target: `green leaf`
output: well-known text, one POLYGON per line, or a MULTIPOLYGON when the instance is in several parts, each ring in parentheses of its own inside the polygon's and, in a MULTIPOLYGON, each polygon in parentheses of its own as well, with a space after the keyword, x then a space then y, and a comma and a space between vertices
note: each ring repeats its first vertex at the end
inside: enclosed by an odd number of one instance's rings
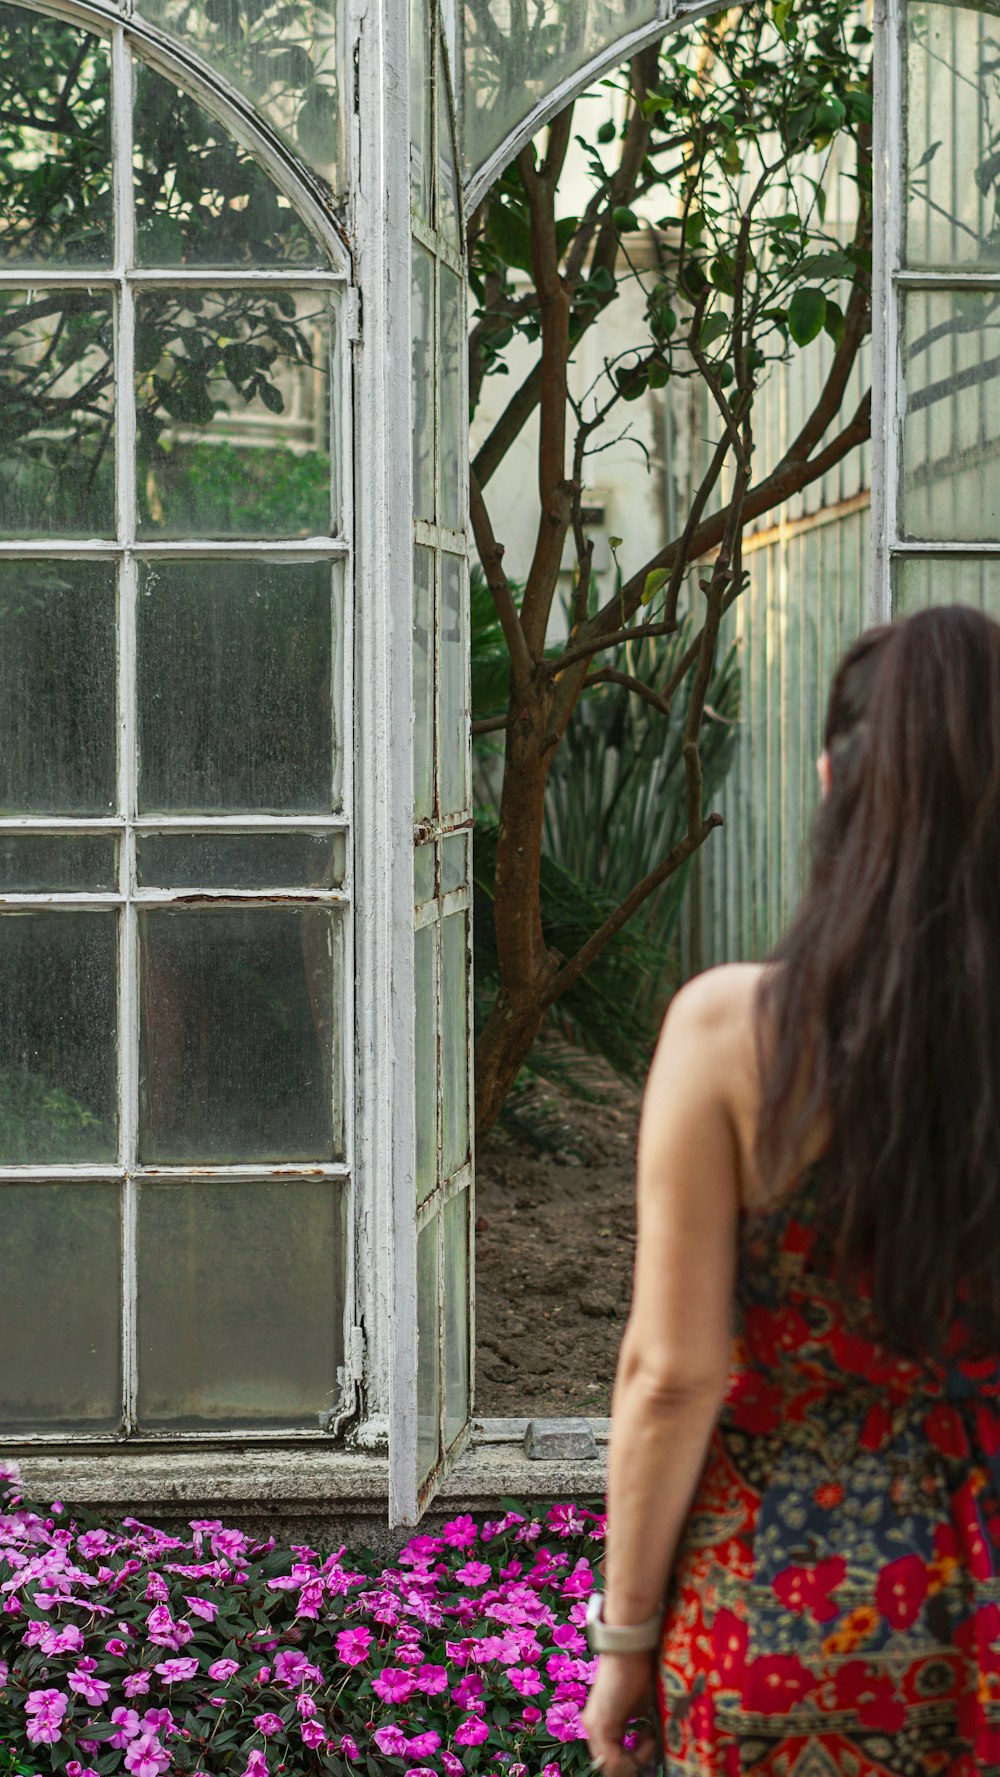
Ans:
POLYGON ((612 211, 612 222, 619 234, 635 232, 640 228, 639 220, 628 206, 616 206, 612 211))
POLYGON ((728 333, 730 325, 728 318, 719 312, 715 312, 708 315, 703 322, 699 335, 699 345, 702 350, 706 349, 719 338, 728 333))
POLYGON ((788 327, 792 338, 800 347, 810 343, 822 330, 826 318, 827 298, 823 292, 806 285, 795 292, 788 310, 788 327))
POLYGON ((528 272, 532 271, 530 227, 524 214, 510 204, 491 204, 489 219, 489 234, 503 262, 508 266, 528 272))
POLYGON ((715 287, 727 295, 733 295, 735 290, 735 281, 736 263, 732 256, 724 252, 720 252, 710 264, 709 273, 710 280, 715 287))
POLYGON ((616 125, 612 120, 607 120, 598 127, 597 136, 597 142, 604 144, 609 143, 615 139, 617 132, 616 125))
POLYGON ((845 316, 839 304, 834 299, 827 297, 826 302, 826 310, 823 323, 824 329, 836 347, 840 346, 844 336, 845 326, 845 316))
POLYGON ((670 569, 660 568, 653 570, 647 574, 640 602, 645 606, 649 604, 655 596, 668 582, 670 578, 670 569))

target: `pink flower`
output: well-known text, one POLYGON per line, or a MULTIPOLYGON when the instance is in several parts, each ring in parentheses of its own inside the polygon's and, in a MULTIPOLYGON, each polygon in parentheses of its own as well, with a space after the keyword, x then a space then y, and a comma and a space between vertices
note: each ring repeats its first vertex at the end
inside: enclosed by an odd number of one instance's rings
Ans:
POLYGON ((441 1753, 441 1762, 448 1777, 464 1777, 465 1767, 460 1759, 445 1748, 441 1753))
POLYGON ((240 1777, 270 1777, 265 1755, 258 1749, 250 1752, 246 1766, 240 1777))
POLYGON ((147 1709, 140 1724, 143 1732, 159 1733, 176 1732, 176 1726, 170 1710, 162 1707, 147 1709))
POLYGON ((140 1732, 139 1716, 135 1710, 117 1706, 111 1713, 111 1720, 120 1731, 110 1739, 109 1744, 117 1748, 125 1747, 130 1741, 138 1736, 140 1732))
POLYGON ((66 1769, 66 1777, 99 1777, 98 1772, 91 1766, 84 1767, 78 1760, 72 1759, 67 1762, 66 1769))
POLYGON ((522 1711, 522 1720, 526 1726, 533 1727, 539 1723, 542 1719, 542 1711, 535 1706, 526 1704, 522 1711))
POLYGON ((145 1732, 131 1742, 125 1753, 125 1768, 136 1777, 160 1777, 169 1769, 170 1757, 155 1734, 145 1732))
POLYGON ((350 1666, 357 1666, 367 1658, 372 1639, 371 1631, 364 1626, 356 1628, 343 1630, 337 1634, 336 1650, 338 1659, 350 1666))
POLYGON ((566 1623, 561 1623, 554 1626, 552 1633, 553 1643, 563 1651, 577 1654, 585 1652, 587 1648, 586 1640, 572 1624, 566 1623))
POLYGON ((211 1664, 208 1669, 209 1676, 217 1682, 225 1682, 239 1670, 239 1662, 230 1658, 221 1658, 211 1664))
POLYGON ((453 1548, 471 1547, 477 1539, 478 1532, 473 1518, 468 1514, 462 1514, 444 1525, 441 1532, 441 1541, 453 1548))
POLYGON ((433 1756, 441 1746, 441 1735, 435 1730, 431 1729, 410 1738, 404 1755, 408 1758, 425 1758, 433 1756))
POLYGON ((319 1668, 312 1664, 300 1650, 284 1650, 278 1653, 274 1663, 274 1674, 275 1684, 296 1684, 310 1680, 319 1684, 322 1680, 322 1674, 319 1668))
POLYGON ((454 1741, 456 1745, 471 1746, 480 1745, 488 1738, 489 1732, 488 1725, 476 1716, 467 1716, 459 1724, 454 1733, 454 1741))
POLYGON ((135 1672, 126 1676, 122 1682, 123 1693, 128 1697, 147 1694, 150 1687, 150 1673, 145 1669, 140 1669, 135 1672))
POLYGON ((185 1595, 185 1603, 194 1614, 207 1622, 214 1622, 219 1607, 210 1601, 195 1597, 185 1595))
POLYGON ((410 1696, 416 1687, 416 1682, 413 1674, 403 1669, 386 1667, 373 1679, 373 1689, 382 1700, 391 1704, 403 1703, 410 1696))
POLYGON ((60 1690, 50 1688, 31 1691, 25 1703, 25 1709, 28 1720, 26 1726, 26 1734, 31 1745, 53 1744, 60 1739, 62 1732, 62 1721, 68 1707, 68 1699, 60 1690))
POLYGON ((546 1712, 545 1723, 547 1732, 555 1739, 565 1742, 587 1738, 581 1722, 579 1708, 576 1702, 565 1701, 552 1704, 546 1712))
POLYGON ((400 1728, 394 1724, 388 1724, 375 1732, 373 1736, 374 1742, 387 1757, 395 1757, 402 1756, 406 1745, 406 1737, 400 1728))
POLYGON ((300 1730, 302 1740, 305 1745, 311 1748, 319 1746, 326 1739, 326 1730, 319 1721, 311 1720, 303 1723, 300 1730))
POLYGON ((487 1563, 475 1561, 470 1561, 455 1571, 455 1578, 462 1584, 471 1587, 477 1587, 483 1585, 491 1576, 491 1570, 487 1563))
POLYGON ((196 1657, 182 1657, 164 1661, 157 1664, 154 1669, 168 1684, 187 1681, 194 1677, 199 1672, 199 1663, 196 1657))
POLYGON ((90 1674, 78 1670, 69 1674, 67 1681, 70 1687, 84 1698, 88 1704, 97 1707, 106 1701, 110 1693, 110 1685, 107 1681, 95 1678, 90 1674))
POLYGON ((105 1651, 118 1658, 124 1658, 127 1654, 127 1647, 125 1642, 120 1638, 111 1638, 105 1644, 105 1651))
POLYGON ((296 1698, 296 1708, 299 1715, 304 1719, 308 1719, 314 1717, 316 1713, 316 1704, 310 1693, 303 1691, 296 1698))
POLYGON ((536 1669, 530 1665, 522 1667, 508 1667, 507 1676, 516 1691, 524 1697, 543 1692, 544 1686, 536 1669))
POLYGON ((264 1737, 268 1738, 282 1731, 284 1725, 280 1716, 273 1712, 264 1712, 254 1718, 254 1725, 264 1737))
POLYGON ((581 1533, 586 1527, 589 1514, 585 1515, 578 1507, 571 1503, 561 1503, 552 1506, 546 1516, 546 1522, 549 1528, 557 1534, 565 1536, 581 1533))
POLYGON ((420 1664, 416 1674, 416 1688, 425 1695, 432 1696, 442 1694, 448 1687, 448 1672, 446 1667, 433 1664, 420 1664))

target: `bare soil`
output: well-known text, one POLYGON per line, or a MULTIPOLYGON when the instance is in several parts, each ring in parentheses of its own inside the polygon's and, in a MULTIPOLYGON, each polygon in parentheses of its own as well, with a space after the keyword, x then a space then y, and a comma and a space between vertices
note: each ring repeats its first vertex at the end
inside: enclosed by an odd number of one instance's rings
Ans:
MULTIPOLYGON (((497 1123, 478 1148, 476 1171, 476 1240, 477 1338, 475 1411, 477 1416, 607 1415, 617 1354, 630 1302, 635 1233, 635 1165, 641 1089, 621 1080, 604 1062, 576 1051, 573 1063, 602 1097, 600 1104, 581 1101, 550 1082, 537 1082, 517 1097, 514 1118, 497 1123)), ((561 1038, 545 1037, 573 1057, 561 1038)))

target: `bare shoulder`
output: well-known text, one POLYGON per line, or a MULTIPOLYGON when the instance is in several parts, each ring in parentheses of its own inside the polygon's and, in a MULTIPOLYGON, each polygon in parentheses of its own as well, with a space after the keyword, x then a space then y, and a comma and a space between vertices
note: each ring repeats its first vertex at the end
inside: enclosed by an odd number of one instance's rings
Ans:
POLYGON ((692 1038, 700 1037, 709 1042, 735 1044, 745 1043, 752 1034, 754 1000, 766 965, 739 962, 720 965, 704 970, 686 982, 672 997, 665 1022, 692 1038))

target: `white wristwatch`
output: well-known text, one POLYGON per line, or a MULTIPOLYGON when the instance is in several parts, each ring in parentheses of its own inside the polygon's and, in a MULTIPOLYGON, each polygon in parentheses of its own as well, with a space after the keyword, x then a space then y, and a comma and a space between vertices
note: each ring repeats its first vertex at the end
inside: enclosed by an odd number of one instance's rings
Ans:
POLYGON ((631 1625, 607 1625, 603 1619, 604 1592, 596 1591, 589 1596, 586 1617, 586 1631, 589 1647, 593 1653, 629 1653, 651 1651, 658 1646, 662 1632, 663 1614, 661 1609, 643 1623, 631 1625))

